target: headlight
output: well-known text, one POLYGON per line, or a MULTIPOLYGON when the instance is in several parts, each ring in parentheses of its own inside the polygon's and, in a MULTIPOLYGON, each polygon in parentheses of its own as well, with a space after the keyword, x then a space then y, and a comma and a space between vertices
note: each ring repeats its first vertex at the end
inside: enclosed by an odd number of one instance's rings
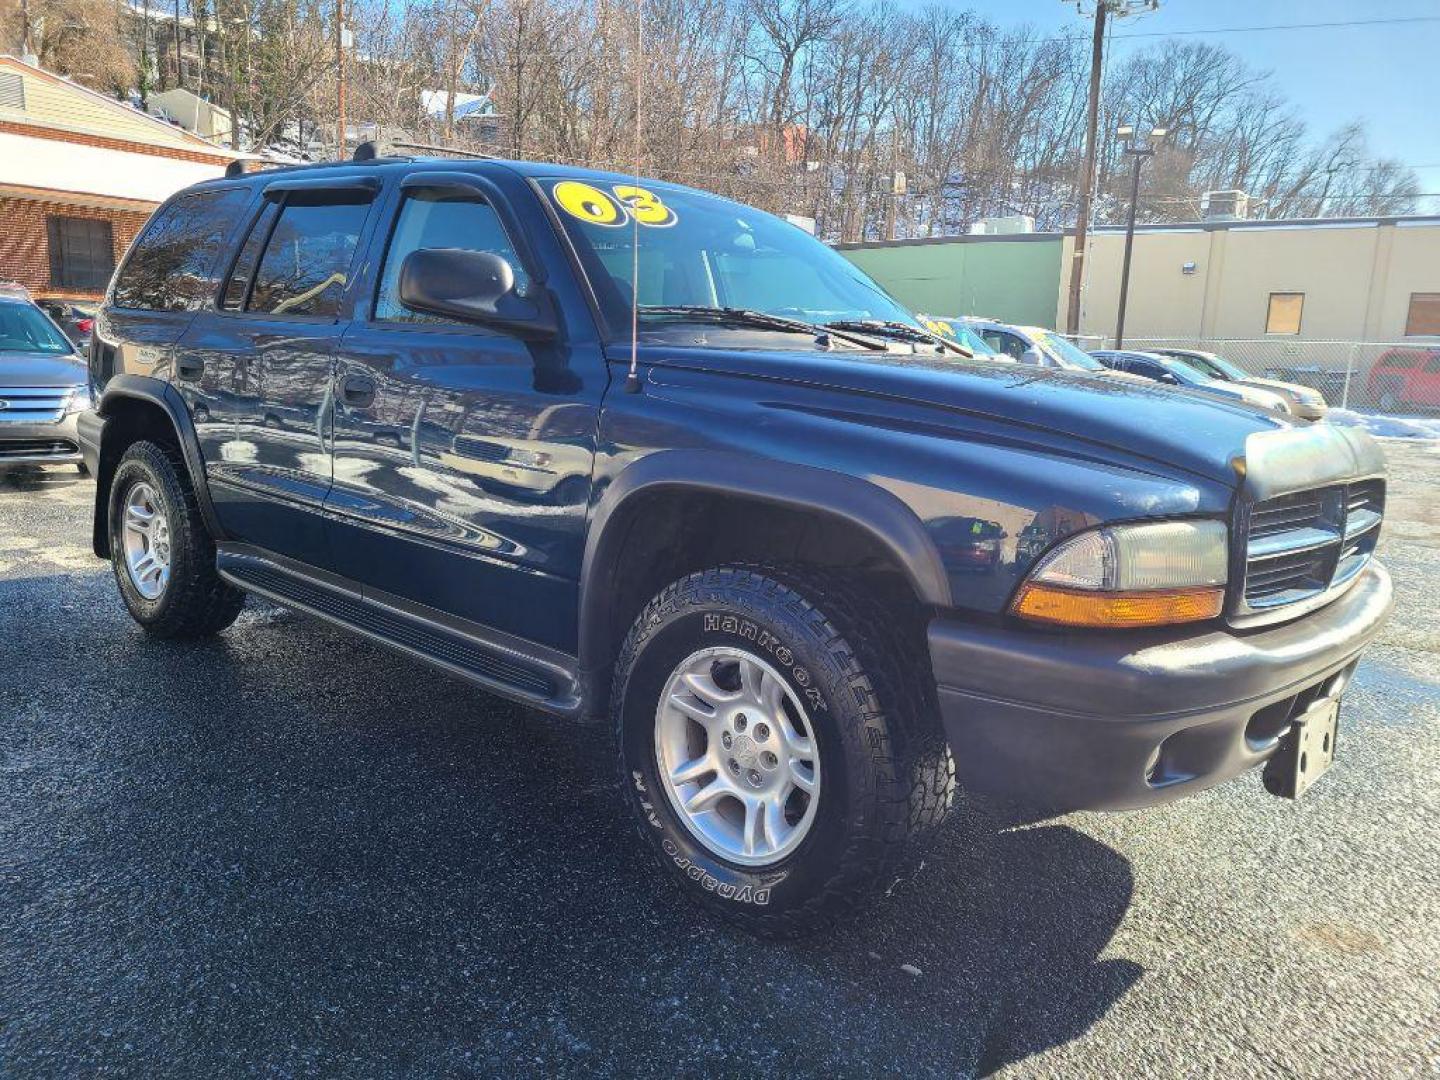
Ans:
POLYGON ((80 412, 90 408, 92 402, 88 386, 82 386, 74 389, 66 403, 65 411, 66 415, 80 412))
POLYGON ((1166 625, 1215 618, 1223 609, 1228 562, 1228 533, 1224 522, 1206 520, 1114 526, 1090 530, 1065 540, 1040 561, 1018 592, 1010 608, 1015 615, 1032 620, 1069 626, 1134 627, 1166 625))

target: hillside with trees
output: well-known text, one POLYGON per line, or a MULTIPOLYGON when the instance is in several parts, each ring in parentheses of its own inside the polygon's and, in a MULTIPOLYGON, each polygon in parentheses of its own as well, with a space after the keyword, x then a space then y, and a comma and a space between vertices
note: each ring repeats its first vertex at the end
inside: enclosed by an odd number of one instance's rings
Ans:
MULTIPOLYGON (((352 0, 344 17, 354 36, 345 64, 351 137, 380 137, 629 171, 635 167, 636 67, 641 76, 640 172, 728 194, 772 210, 815 218, 821 235, 836 240, 955 234, 982 216, 1029 214, 1045 229, 1074 223, 1090 45, 1084 37, 999 28, 969 12, 940 3, 912 10, 835 0, 643 0, 643 13, 627 0, 352 0), (906 174, 905 194, 893 194, 895 173, 906 174)), ((1142 220, 1193 220, 1204 190, 1243 189, 1269 218, 1405 213, 1416 209, 1418 185, 1413 171, 1369 151, 1361 124, 1313 132, 1267 73, 1250 68, 1221 45, 1167 40, 1108 62, 1100 130, 1125 122, 1167 125, 1174 134, 1146 172, 1139 211, 1142 220)), ((108 92, 124 93, 127 78, 153 86, 179 81, 240 116, 236 140, 247 148, 277 146, 304 157, 334 156, 336 145, 336 4, 331 0, 182 0, 174 10, 200 33, 206 63, 190 80, 165 70, 163 34, 142 27, 175 12, 126 3, 131 69, 98 47, 111 37, 101 10, 118 11, 109 0, 27 0, 43 63, 108 92), (76 42, 72 26, 96 27, 76 42)), ((1095 216, 1100 223, 1120 220, 1128 177, 1116 143, 1103 139, 1095 216)), ((0 0, 9 49, 18 53, 24 20, 17 0, 0 0)))

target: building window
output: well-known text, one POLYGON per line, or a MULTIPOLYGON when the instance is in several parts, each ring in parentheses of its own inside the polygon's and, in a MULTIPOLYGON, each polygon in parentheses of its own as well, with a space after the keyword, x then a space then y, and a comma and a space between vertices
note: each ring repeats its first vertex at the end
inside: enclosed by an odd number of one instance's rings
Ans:
POLYGON ((1304 293, 1270 293, 1265 331, 1267 335, 1298 335, 1300 331, 1304 297, 1304 293))
POLYGON ((53 287, 98 292, 106 288, 114 268, 114 253, 111 223, 104 220, 52 216, 47 219, 50 262, 50 280, 53 287))
POLYGON ((1411 293, 1405 331, 1405 336, 1440 336, 1440 293, 1411 293))

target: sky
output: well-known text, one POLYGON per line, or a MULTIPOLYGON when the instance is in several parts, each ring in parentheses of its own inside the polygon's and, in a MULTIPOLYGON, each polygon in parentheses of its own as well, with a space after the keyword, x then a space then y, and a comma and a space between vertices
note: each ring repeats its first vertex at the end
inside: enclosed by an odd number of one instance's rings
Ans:
MULTIPOLYGON (((1392 0, 1380 5, 1338 0, 1161 0, 1160 11, 1122 20, 1113 27, 1113 56, 1157 43, 1158 37, 1122 38, 1126 33, 1158 34, 1188 32, 1183 40, 1201 40, 1224 44, 1253 67, 1272 71, 1279 88, 1290 98, 1317 139, 1355 118, 1363 123, 1373 151, 1416 168, 1423 193, 1440 192, 1440 0, 1392 0), (1435 17, 1433 22, 1251 32, 1218 32, 1227 28, 1411 17, 1435 17)), ((1074 0, 944 0, 955 7, 973 10, 994 24, 1012 27, 1027 25, 1046 32, 1088 34, 1090 19, 1077 14, 1074 0)), ((1440 197, 1423 202, 1426 209, 1440 210, 1440 197)), ((1093 11, 1092 0, 1085 0, 1085 11, 1093 11)))

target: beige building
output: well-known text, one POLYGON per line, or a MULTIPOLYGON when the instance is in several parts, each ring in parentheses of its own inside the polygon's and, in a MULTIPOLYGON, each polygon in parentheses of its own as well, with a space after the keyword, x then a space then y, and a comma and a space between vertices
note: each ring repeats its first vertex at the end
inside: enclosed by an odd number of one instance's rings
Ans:
MULTIPOLYGON (((1138 227, 1135 233, 1125 331, 1127 343, 1160 338, 1254 341, 1279 357, 1323 363, 1328 351, 1306 346, 1319 341, 1403 342, 1407 340, 1440 340, 1440 216, 1296 221, 1225 221, 1138 227)), ((1080 321, 1081 333, 1114 339, 1124 241, 1124 229, 1104 228, 1094 231, 1080 321)), ((1061 273, 1056 325, 1066 326, 1068 275, 1061 273)), ((1071 264, 1073 236, 1063 237, 1062 267, 1071 264)))

